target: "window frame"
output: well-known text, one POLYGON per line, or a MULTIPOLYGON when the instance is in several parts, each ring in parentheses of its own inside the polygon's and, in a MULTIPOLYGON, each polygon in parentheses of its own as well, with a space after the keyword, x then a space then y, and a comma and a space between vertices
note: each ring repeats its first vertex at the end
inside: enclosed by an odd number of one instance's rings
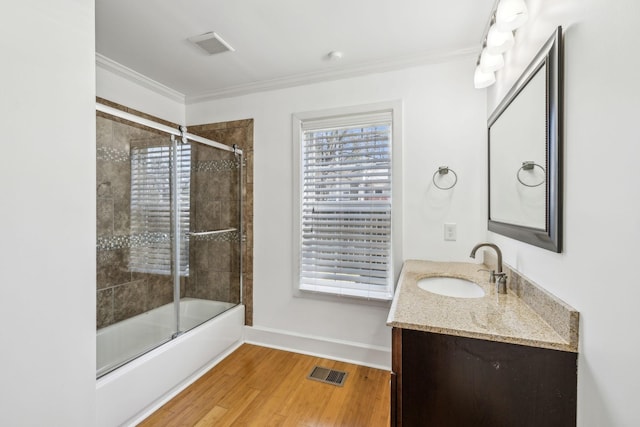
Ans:
POLYGON ((352 301, 388 304, 392 300, 402 263, 402 106, 402 101, 389 101, 378 103, 298 113, 292 114, 292 134, 294 179, 292 180, 293 192, 293 293, 295 297, 306 297, 333 300, 349 297, 352 301), (332 292, 319 287, 313 290, 300 288, 302 248, 302 207, 303 158, 303 123, 311 121, 349 122, 352 117, 372 115, 385 112, 390 113, 392 122, 391 133, 391 153, 392 157, 391 182, 391 260, 389 264, 391 280, 387 295, 383 297, 369 295, 365 296, 358 292, 332 292))

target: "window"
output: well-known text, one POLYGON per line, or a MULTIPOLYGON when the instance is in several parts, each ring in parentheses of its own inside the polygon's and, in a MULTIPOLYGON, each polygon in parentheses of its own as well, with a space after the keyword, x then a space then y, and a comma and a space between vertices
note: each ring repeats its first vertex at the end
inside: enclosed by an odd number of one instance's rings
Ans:
POLYGON ((299 202, 296 236, 298 241, 297 280, 299 290, 384 300, 393 298, 394 278, 394 204, 396 182, 394 184, 393 108, 381 110, 328 116, 324 115, 302 114, 294 116, 294 129, 298 146, 299 180, 296 191, 299 202))
MULTIPOLYGON (((149 147, 131 147, 131 234, 132 242, 129 259, 130 270, 136 272, 170 275, 172 263, 171 242, 171 146, 153 146, 149 147)), ((177 185, 178 197, 178 214, 181 230, 188 230, 190 218, 190 183, 189 179, 191 159, 191 150, 189 145, 178 145, 176 158, 178 181, 177 185)), ((188 243, 187 239, 180 239, 180 275, 187 276, 189 272, 188 243)))

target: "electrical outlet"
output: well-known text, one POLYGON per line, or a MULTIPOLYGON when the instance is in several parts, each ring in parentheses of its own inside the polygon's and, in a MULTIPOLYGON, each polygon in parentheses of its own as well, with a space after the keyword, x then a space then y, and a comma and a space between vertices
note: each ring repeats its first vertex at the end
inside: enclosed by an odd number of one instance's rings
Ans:
POLYGON ((456 241, 457 235, 457 228, 456 223, 445 223, 444 226, 444 240, 447 241, 456 241))

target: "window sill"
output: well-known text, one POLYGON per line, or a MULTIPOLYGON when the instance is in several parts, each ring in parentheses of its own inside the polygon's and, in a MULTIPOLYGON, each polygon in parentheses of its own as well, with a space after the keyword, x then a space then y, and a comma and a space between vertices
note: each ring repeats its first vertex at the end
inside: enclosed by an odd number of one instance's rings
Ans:
POLYGON ((355 304, 389 308, 392 302, 393 296, 384 299, 358 295, 351 295, 344 293, 336 293, 307 289, 294 289, 294 297, 318 300, 322 301, 355 304))

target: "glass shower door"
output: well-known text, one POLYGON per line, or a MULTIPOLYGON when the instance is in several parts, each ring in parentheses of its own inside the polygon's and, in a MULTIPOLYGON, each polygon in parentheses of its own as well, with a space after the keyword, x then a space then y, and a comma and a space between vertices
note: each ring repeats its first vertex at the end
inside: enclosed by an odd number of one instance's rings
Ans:
MULTIPOLYGON (((172 169, 176 155, 180 162, 190 162, 188 151, 177 150, 169 135, 139 125, 99 115, 97 119, 97 359, 97 376, 101 376, 145 352, 171 339, 177 331, 174 284, 175 277, 188 275, 188 264, 176 263, 174 253, 187 259, 189 250, 177 251, 173 236, 176 229, 172 209, 176 199, 189 206, 190 189, 178 184, 179 194, 174 193, 172 184, 178 175, 172 169)), ((182 222, 177 227, 190 227, 182 222)))
POLYGON ((224 150, 198 142, 188 141, 192 158, 190 184, 190 228, 187 234, 189 253, 189 273, 184 282, 183 308, 180 316, 181 330, 188 330, 214 317, 239 303, 241 296, 241 174, 242 156, 233 152, 224 150))

